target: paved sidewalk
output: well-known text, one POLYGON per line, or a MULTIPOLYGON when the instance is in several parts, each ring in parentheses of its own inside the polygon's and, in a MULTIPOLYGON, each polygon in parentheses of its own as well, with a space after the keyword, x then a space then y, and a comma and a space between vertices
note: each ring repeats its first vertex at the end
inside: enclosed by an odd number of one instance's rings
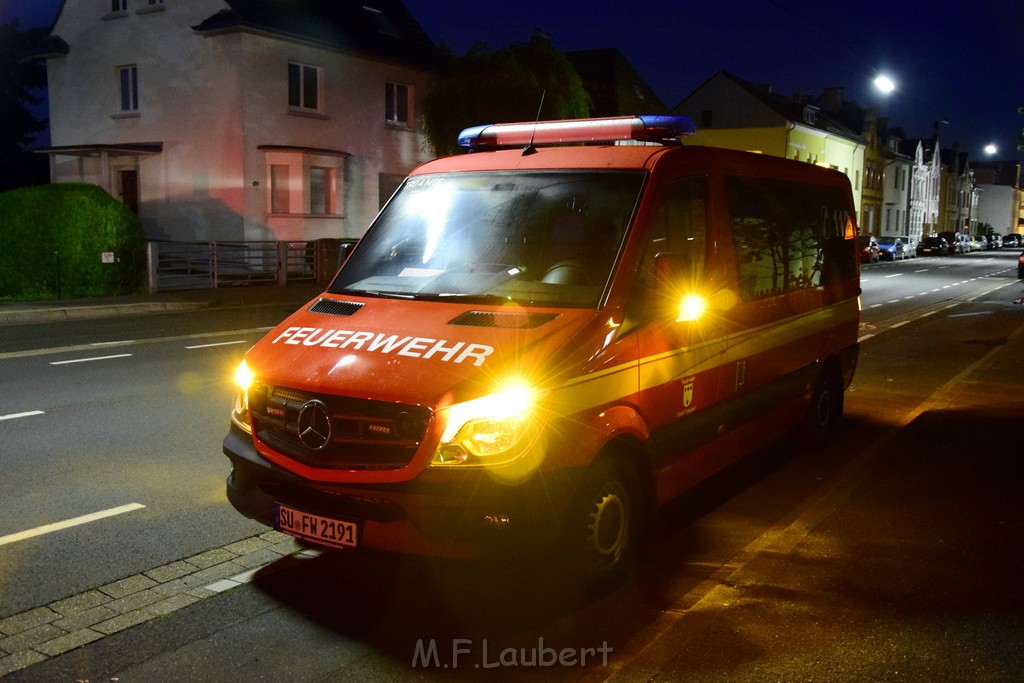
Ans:
POLYGON ((186 290, 104 298, 58 300, 23 303, 0 303, 0 325, 9 325, 53 322, 192 310, 210 307, 276 305, 282 303, 294 302, 296 306, 310 299, 326 286, 312 281, 282 285, 262 285, 238 286, 216 289, 186 290))
POLYGON ((205 599, 250 582, 259 570, 284 558, 305 554, 315 556, 320 553, 303 549, 290 537, 277 531, 269 530, 261 534, 181 560, 75 595, 0 620, 0 678, 123 630, 162 617, 205 599))

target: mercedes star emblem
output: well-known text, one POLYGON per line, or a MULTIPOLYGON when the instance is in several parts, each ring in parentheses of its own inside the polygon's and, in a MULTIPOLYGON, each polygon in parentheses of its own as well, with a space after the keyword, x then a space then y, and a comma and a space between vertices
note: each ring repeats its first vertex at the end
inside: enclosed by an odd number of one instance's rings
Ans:
POLYGON ((330 444, 332 435, 332 425, 326 405, 320 400, 310 400, 303 405, 298 413, 297 424, 298 438, 306 446, 314 450, 321 450, 330 444))

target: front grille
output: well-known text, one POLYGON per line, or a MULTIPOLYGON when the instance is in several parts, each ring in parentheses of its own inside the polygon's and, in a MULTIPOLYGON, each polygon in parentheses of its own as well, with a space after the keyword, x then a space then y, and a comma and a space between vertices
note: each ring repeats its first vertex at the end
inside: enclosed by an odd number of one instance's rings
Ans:
POLYGON ((260 384, 251 389, 249 399, 255 435, 265 444, 288 457, 313 467, 327 469, 392 469, 405 466, 412 460, 429 424, 432 411, 422 407, 300 391, 294 389, 260 384), (324 415, 329 422, 329 429, 323 419, 324 415))

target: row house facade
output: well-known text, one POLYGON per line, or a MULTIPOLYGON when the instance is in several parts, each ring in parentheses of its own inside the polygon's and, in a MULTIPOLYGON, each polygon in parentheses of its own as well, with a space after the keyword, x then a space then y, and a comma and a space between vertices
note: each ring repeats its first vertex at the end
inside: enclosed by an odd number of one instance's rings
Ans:
POLYGON ((416 123, 419 100, 436 77, 439 60, 436 46, 399 0, 314 0, 297 4, 262 0, 64 0, 45 50, 49 83, 51 146, 43 151, 51 157, 51 180, 96 183, 135 209, 150 240, 304 240, 359 236, 404 176, 432 154, 416 123))
POLYGON ((801 98, 788 98, 773 92, 769 86, 754 84, 728 72, 719 71, 671 109, 670 113, 689 117, 696 125, 696 135, 688 139, 688 143, 752 151, 830 167, 849 176, 853 191, 855 207, 860 218, 864 186, 863 179, 867 142, 863 136, 832 117, 818 105, 801 98))
POLYGON ((774 93, 769 86, 755 84, 729 73, 719 71, 670 111, 690 117, 698 127, 692 143, 765 153, 838 169, 850 177, 861 234, 900 236, 918 241, 924 236, 947 230, 977 234, 979 196, 965 154, 941 152, 937 132, 931 139, 905 140, 900 129, 890 129, 887 121, 843 98, 842 88, 828 88, 815 100, 798 95, 790 98, 774 93))
POLYGON ((1022 165, 1018 160, 978 162, 973 166, 978 198, 976 213, 979 227, 988 226, 994 232, 1002 234, 1015 233, 1024 235, 1024 190, 1021 186, 1022 176, 1022 165))

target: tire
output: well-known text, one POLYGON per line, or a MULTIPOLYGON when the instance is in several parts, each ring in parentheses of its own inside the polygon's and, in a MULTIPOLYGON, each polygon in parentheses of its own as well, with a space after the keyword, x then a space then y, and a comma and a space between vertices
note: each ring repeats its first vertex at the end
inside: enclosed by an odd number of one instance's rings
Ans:
POLYGON ((587 470, 574 497, 567 521, 563 543, 568 562, 567 570, 582 583, 581 587, 588 592, 600 592, 621 583, 629 573, 636 556, 639 542, 643 509, 639 480, 635 472, 623 459, 615 457, 602 457, 587 470))
POLYGON ((805 443, 812 450, 820 449, 830 443, 836 437, 843 410, 843 386, 838 371, 833 367, 826 366, 819 378, 804 423, 802 431, 805 443))

